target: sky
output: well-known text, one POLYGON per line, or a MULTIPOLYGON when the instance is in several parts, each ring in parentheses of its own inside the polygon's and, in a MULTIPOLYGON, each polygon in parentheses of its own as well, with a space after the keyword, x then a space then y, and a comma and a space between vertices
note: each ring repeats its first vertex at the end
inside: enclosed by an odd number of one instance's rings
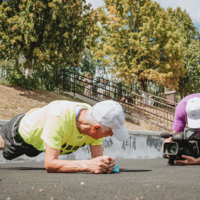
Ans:
MULTIPOLYGON (((200 31, 200 14, 199 10, 200 6, 200 0, 153 0, 155 1, 161 5, 162 7, 166 8, 170 7, 174 8, 181 7, 183 11, 185 9, 190 16, 193 21, 194 25, 197 26, 199 31, 200 31)), ((96 8, 99 6, 101 6, 105 3, 104 2, 103 0, 86 0, 87 3, 91 3, 93 8, 95 9, 96 8)))

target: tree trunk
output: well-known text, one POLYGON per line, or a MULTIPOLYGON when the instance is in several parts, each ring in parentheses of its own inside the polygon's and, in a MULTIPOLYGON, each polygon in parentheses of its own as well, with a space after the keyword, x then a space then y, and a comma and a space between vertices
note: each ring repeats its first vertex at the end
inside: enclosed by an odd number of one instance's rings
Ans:
POLYGON ((182 100, 185 96, 184 92, 181 90, 179 90, 180 96, 182 100))
POLYGON ((143 92, 147 92, 147 80, 139 80, 139 83, 143 92))

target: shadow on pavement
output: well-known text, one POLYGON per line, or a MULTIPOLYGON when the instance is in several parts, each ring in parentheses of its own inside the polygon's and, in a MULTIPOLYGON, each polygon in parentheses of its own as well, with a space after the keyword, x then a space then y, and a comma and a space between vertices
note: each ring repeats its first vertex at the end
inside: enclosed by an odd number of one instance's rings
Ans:
POLYGON ((41 168, 27 167, 12 167, 4 168, 0 167, 0 169, 13 170, 47 170, 45 168, 41 168))
POLYGON ((124 169, 122 168, 118 171, 123 172, 149 172, 153 170, 136 170, 124 169))
MULTIPOLYGON (((45 168, 41 168, 29 167, 6 167, 8 168, 4 167, 0 167, 0 169, 13 170, 46 170, 45 168)), ((122 167, 119 171, 120 173, 123 172, 121 173, 126 172, 149 172, 153 170, 135 170, 123 168, 122 167)), ((90 174, 89 172, 88 172, 79 172, 77 173, 90 174)))

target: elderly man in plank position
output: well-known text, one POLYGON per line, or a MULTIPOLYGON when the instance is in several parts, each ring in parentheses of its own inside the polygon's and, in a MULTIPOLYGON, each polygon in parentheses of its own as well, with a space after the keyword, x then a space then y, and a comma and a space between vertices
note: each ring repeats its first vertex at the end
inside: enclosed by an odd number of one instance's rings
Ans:
POLYGON ((31 109, 29 112, 18 115, 3 126, 0 132, 0 149, 3 150, 3 154, 4 158, 10 160, 15 158, 24 154, 30 157, 36 156, 42 152, 45 152, 45 167, 48 172, 70 172, 89 171, 93 173, 112 173, 115 163, 114 158, 107 156, 103 156, 103 152, 102 143, 103 137, 112 136, 114 135, 118 140, 123 141, 128 139, 129 135, 124 125, 125 120, 123 110, 120 104, 111 100, 107 100, 98 103, 92 107, 89 104, 66 101, 55 101, 42 108, 31 109), (92 160, 77 160, 73 161, 69 160, 59 160, 58 156, 72 153, 89 143, 90 146, 92 160))

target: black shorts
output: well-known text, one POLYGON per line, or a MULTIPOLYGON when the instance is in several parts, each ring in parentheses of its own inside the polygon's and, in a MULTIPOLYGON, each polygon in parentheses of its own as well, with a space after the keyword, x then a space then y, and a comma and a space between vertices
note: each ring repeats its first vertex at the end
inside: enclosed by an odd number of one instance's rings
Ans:
POLYGON ((29 144, 25 143, 23 139, 19 133, 18 130, 21 119, 24 117, 25 113, 24 113, 15 117, 3 126, 0 131, 0 135, 3 137, 4 141, 3 155, 5 159, 10 160, 11 160, 25 154, 26 155, 30 157, 33 157, 38 155, 43 152, 36 149, 36 148, 29 144))

